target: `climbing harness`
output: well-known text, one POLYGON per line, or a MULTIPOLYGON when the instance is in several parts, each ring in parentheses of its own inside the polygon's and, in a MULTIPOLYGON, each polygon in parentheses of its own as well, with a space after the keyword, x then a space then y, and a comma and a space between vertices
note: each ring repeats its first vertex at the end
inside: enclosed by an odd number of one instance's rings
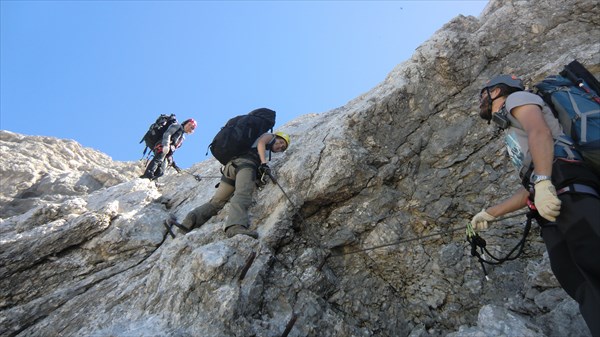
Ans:
POLYGON ((486 280, 489 280, 488 273, 485 267, 485 264, 494 265, 499 265, 505 262, 517 259, 523 252, 526 240, 531 228, 531 224, 535 213, 532 211, 525 211, 527 212, 518 213, 514 215, 490 221, 491 222, 495 222, 518 216, 526 215, 527 219, 521 240, 513 247, 505 257, 499 258, 490 253, 486 246, 486 241, 476 233, 471 223, 469 222, 466 230, 467 240, 471 246, 471 255, 476 257, 482 268, 486 280), (485 259, 485 253, 490 259, 485 259), (479 247, 479 252, 477 251, 479 247))

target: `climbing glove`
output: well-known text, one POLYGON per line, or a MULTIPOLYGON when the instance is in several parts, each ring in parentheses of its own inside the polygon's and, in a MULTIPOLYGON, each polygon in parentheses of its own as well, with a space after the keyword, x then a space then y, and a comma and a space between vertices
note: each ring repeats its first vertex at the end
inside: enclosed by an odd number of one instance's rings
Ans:
POLYGON ((550 221, 556 221, 556 217, 560 214, 561 201, 562 200, 558 199, 555 187, 552 184, 550 180, 543 180, 534 185, 535 191, 534 204, 539 214, 544 218, 550 221))
POLYGON ((488 221, 492 221, 496 219, 495 217, 485 211, 485 209, 482 209, 482 211, 478 213, 472 218, 471 223, 471 224, 475 229, 480 230, 484 230, 488 228, 488 221))

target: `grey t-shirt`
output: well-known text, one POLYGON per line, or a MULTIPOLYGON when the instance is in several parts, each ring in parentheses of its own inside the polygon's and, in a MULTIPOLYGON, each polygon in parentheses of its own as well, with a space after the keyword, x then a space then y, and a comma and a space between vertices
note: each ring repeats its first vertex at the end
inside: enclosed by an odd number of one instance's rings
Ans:
POLYGON ((517 119, 513 117, 512 112, 513 109, 520 106, 532 104, 538 105, 542 110, 544 119, 550 130, 554 139, 564 136, 562 128, 550 109, 539 96, 526 91, 518 91, 508 96, 505 103, 505 106, 508 112, 507 116, 511 123, 510 127, 506 130, 505 139, 508 153, 520 176, 522 178, 532 164, 532 159, 529 147, 527 134, 523 129, 517 119))
POLYGON ((180 146, 183 141, 185 137, 181 124, 173 123, 175 124, 170 125, 163 135, 162 142, 162 147, 167 148, 172 144, 176 149, 180 146))

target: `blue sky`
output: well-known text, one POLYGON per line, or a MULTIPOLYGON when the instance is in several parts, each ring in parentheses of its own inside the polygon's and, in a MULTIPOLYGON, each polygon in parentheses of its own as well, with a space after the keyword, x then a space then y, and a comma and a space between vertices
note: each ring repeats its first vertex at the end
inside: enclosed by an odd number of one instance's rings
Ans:
POLYGON ((410 58, 414 50, 451 19, 460 14, 478 16, 488 1, 139 1, 0 1, 0 129, 30 135, 41 135, 75 140, 84 146, 99 150, 120 161, 135 161, 141 158, 143 145, 138 143, 150 124, 160 113, 174 113, 182 121, 192 116, 200 125, 174 156, 179 166, 185 168, 209 158, 205 155, 208 144, 227 119, 260 107, 268 107, 277 111, 277 127, 306 113, 322 113, 341 106, 377 85, 398 64, 410 58))

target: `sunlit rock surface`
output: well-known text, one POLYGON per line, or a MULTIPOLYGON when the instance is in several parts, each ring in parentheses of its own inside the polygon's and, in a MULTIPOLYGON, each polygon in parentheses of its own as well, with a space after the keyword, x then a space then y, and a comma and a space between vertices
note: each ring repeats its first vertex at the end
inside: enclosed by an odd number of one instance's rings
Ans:
MULTIPOLYGON (((242 235, 227 239, 222 230, 228 207, 200 228, 186 235, 177 231, 176 239, 168 236, 162 222, 171 215, 181 220, 191 209, 211 199, 220 169, 215 159, 202 161, 180 174, 170 171, 156 183, 137 178, 142 172, 141 162, 113 162, 108 156, 72 141, 0 131, 0 336, 280 336, 287 330, 289 336, 544 336, 590 336, 574 302, 561 290, 552 274, 538 230, 535 225, 521 259, 488 268, 490 280, 485 282, 480 265, 471 257, 463 229, 468 220, 491 200, 509 196, 519 185, 493 127, 477 118, 478 91, 484 81, 499 73, 515 73, 532 82, 558 71, 575 57, 596 74, 600 74, 600 6, 592 0, 540 1, 491 1, 480 17, 456 17, 416 50, 411 59, 399 64, 377 87, 337 109, 320 114, 305 115, 279 128, 293 136, 293 145, 286 153, 273 156, 272 166, 290 201, 274 183, 257 192, 251 211, 252 227, 260 233, 259 241, 242 235)), ((522 236, 524 216, 502 221, 483 234, 491 250, 505 255, 522 236)))

